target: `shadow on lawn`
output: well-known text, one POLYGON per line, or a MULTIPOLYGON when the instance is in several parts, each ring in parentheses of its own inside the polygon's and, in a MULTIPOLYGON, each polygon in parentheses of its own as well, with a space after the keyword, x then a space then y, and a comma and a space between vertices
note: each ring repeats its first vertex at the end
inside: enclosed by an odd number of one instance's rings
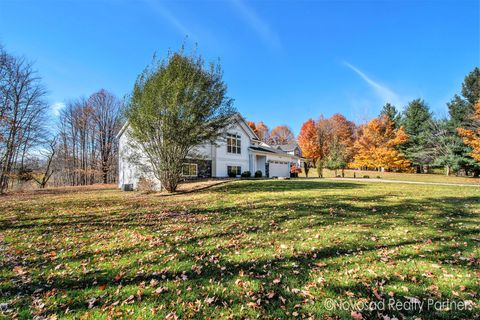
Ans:
MULTIPOLYGON (((122 270, 140 270, 142 263, 134 262, 122 268, 90 272, 76 278, 59 276, 51 277, 47 280, 36 279, 30 283, 18 286, 3 292, 4 296, 11 297, 48 291, 53 289, 67 295, 69 302, 64 304, 60 303, 43 314, 61 314, 68 307, 70 311, 88 311, 87 298, 91 298, 92 294, 82 295, 82 291, 91 289, 106 283, 110 290, 96 296, 96 306, 108 305, 117 300, 125 300, 130 293, 124 293, 117 297, 113 293, 119 284, 124 287, 131 286, 137 287, 149 283, 154 279, 167 287, 174 284, 183 291, 190 287, 205 289, 194 296, 194 300, 215 297, 215 305, 222 307, 237 303, 243 304, 252 299, 242 299, 241 295, 252 295, 246 292, 252 290, 247 283, 262 283, 255 291, 253 298, 267 301, 268 305, 258 305, 260 313, 269 318, 278 311, 277 316, 286 316, 281 311, 283 306, 288 310, 301 311, 306 298, 321 305, 325 292, 329 292, 348 301, 347 292, 353 292, 356 298, 351 301, 364 298, 374 301, 381 299, 389 299, 388 292, 382 290, 385 285, 395 285, 402 286, 408 283, 413 283, 411 279, 406 280, 399 275, 391 275, 387 277, 376 276, 351 285, 341 285, 337 282, 333 283, 321 283, 318 288, 319 296, 312 296, 302 289, 311 282, 310 276, 311 272, 337 272, 342 278, 345 265, 336 263, 329 263, 329 259, 344 255, 356 256, 361 260, 363 255, 381 248, 386 250, 403 246, 421 244, 423 240, 399 242, 393 245, 383 246, 371 245, 357 252, 355 244, 328 247, 287 256, 280 256, 270 259, 249 260, 241 262, 233 262, 219 257, 217 261, 204 266, 200 274, 191 269, 172 271, 167 268, 156 273, 129 275, 119 280, 114 279, 122 270), (238 287, 238 279, 247 284, 236 292, 208 289, 212 283, 222 283, 238 287), (277 285, 273 282, 280 276, 281 283, 277 285), (283 297, 288 302, 284 304, 279 297, 283 297), (273 292, 274 298, 266 297, 273 292), (180 280, 184 276, 189 280, 180 280), (325 265, 317 264, 326 261, 325 265)), ((362 312, 365 318, 375 318, 385 315, 401 317, 422 315, 424 319, 459 318, 474 317, 474 311, 453 310, 447 313, 423 312, 400 312, 392 311, 384 313, 373 311, 362 312)), ((170 289, 161 296, 146 292, 142 297, 143 301, 151 299, 157 304, 167 304, 178 299, 177 291, 170 289)), ((193 260, 193 256, 189 254, 178 255, 178 263, 195 263, 202 264, 218 254, 208 251, 198 251, 195 256, 206 258, 193 260)), ((443 301, 447 299, 456 299, 451 293, 442 292, 443 298, 418 289, 407 294, 435 301, 443 301)), ((424 288, 435 283, 430 279, 414 280, 416 285, 424 288)), ((160 266, 164 261, 157 259, 148 263, 160 266)), ((437 252, 432 252, 432 255, 424 258, 438 260, 437 252)), ((448 254, 456 252, 459 248, 448 248, 448 254)), ((476 290, 475 286, 467 286, 464 290, 476 290)), ((417 256, 407 255, 405 259, 417 259, 417 256)), ((397 297, 398 302, 408 300, 404 297, 397 297)), ((442 241, 443 237, 436 237, 432 241, 442 241)), ((84 255, 84 259, 93 259, 95 254, 90 257, 84 255)), ((463 235, 472 235, 471 231, 463 235)))
POLYGON ((244 180, 237 183, 233 183, 219 188, 219 191, 223 191, 228 190, 228 193, 232 194, 236 194, 248 192, 286 192, 293 191, 331 189, 346 189, 361 188, 365 186, 359 183, 341 182, 333 182, 326 180, 309 180, 303 179, 297 180, 293 179, 291 180, 244 180))
MULTIPOLYGON (((105 215, 93 214, 85 216, 79 215, 64 221, 36 222, 31 219, 1 226, 3 230, 16 229, 20 234, 34 227, 43 232, 60 228, 59 234, 85 234, 103 227, 109 232, 122 229, 137 229, 148 234, 167 234, 170 239, 157 238, 168 246, 180 266, 204 263, 200 274, 188 267, 174 270, 164 257, 137 260, 137 255, 151 252, 152 248, 145 244, 118 249, 105 249, 100 252, 103 260, 133 257, 131 264, 101 270, 94 268, 83 274, 72 275, 36 276, 28 283, 20 283, 15 276, 1 290, 1 297, 9 299, 23 295, 37 295, 53 289, 69 297, 43 311, 43 314, 63 313, 67 307, 72 311, 88 311, 87 299, 93 294, 84 292, 106 283, 109 289, 96 296, 95 308, 126 299, 130 293, 120 293, 120 298, 113 293, 118 286, 138 286, 153 279, 159 280, 161 285, 178 285, 182 290, 204 288, 199 293, 190 293, 186 299, 192 302, 214 296, 213 306, 226 310, 233 304, 245 304, 249 301, 262 301, 256 310, 264 317, 286 317, 283 308, 307 312, 311 305, 303 303, 307 299, 321 305, 326 294, 347 298, 346 293, 353 292, 356 298, 366 298, 374 301, 389 296, 381 289, 386 285, 413 285, 416 289, 408 294, 440 301, 458 299, 450 292, 441 292, 442 298, 423 289, 436 283, 433 278, 404 278, 393 272, 386 277, 373 276, 349 285, 336 282, 320 282, 313 298, 302 290, 312 283, 311 272, 329 272, 344 277, 346 269, 362 266, 364 255, 381 250, 391 250, 430 242, 443 244, 420 255, 404 252, 396 257, 397 261, 423 260, 433 263, 442 263, 467 269, 478 268, 478 259, 460 259, 459 253, 475 248, 472 237, 478 235, 478 222, 470 208, 480 205, 480 197, 446 197, 415 200, 408 199, 390 204, 384 196, 358 196, 356 202, 349 197, 329 198, 320 194, 306 199, 316 201, 306 203, 305 197, 289 196, 288 203, 280 204, 274 199, 258 204, 243 203, 219 208, 194 208, 185 213, 161 215, 158 219, 151 219, 151 215, 158 215, 160 210, 146 213, 122 211, 105 215), (286 254, 276 253, 270 258, 236 262, 222 257, 238 250, 247 250, 242 242, 248 236, 274 235, 288 228, 288 223, 296 223, 299 230, 320 226, 359 226, 351 229, 358 241, 333 243, 320 249, 308 250, 286 254), (410 239, 387 243, 362 239, 371 232, 388 231, 398 226, 407 228, 430 227, 435 235, 421 234, 410 239), (186 229, 187 236, 170 231, 166 233, 165 228, 180 223, 194 228, 196 220, 207 216, 210 227, 222 231, 192 236, 196 232, 186 229), (235 288, 221 292, 210 288, 211 284, 219 282, 235 288), (350 256, 354 260, 351 265, 329 261, 340 256, 350 256), (158 274, 133 272, 146 267, 158 269, 158 274), (237 279, 261 285, 243 287, 237 284, 237 279), (215 248, 204 248, 199 244, 208 241, 218 243, 215 248), (232 248, 223 244, 233 238, 239 242, 232 248), (115 277, 122 270, 128 273, 118 281, 115 277), (273 283, 282 274, 279 285, 273 283), (188 280, 180 280, 183 273, 188 280), (250 290, 254 295, 245 296, 250 290), (274 298, 267 298, 272 291, 274 298), (284 306, 280 296, 286 299, 284 306), (368 228, 367 233, 361 226, 368 228)), ((260 183, 246 182, 218 187, 215 192, 234 194, 251 191, 272 192, 342 188, 359 188, 362 184, 312 181, 264 181, 260 183)), ((94 267, 98 252, 84 251, 76 255, 57 259, 53 262, 39 255, 38 259, 23 262, 25 267, 42 270, 54 268, 56 264, 89 263, 94 267)), ((447 313, 421 312, 422 318, 426 319, 475 317, 475 311, 452 310, 447 313)), ((142 299, 158 305, 176 301, 179 296, 174 289, 160 295, 145 293, 142 299)), ((419 315, 414 313, 392 311, 385 314, 401 317, 419 315)), ((381 317, 380 313, 374 311, 363 314, 368 318, 381 317)), ((0 267, 10 270, 15 266, 5 262, 0 267)), ((474 286, 467 286, 464 290, 479 291, 474 286)), ((177 313, 183 312, 182 306, 177 303, 177 313)), ((384 261, 385 267, 392 266, 391 261, 384 261)), ((30 308, 26 301, 22 308, 30 308)))

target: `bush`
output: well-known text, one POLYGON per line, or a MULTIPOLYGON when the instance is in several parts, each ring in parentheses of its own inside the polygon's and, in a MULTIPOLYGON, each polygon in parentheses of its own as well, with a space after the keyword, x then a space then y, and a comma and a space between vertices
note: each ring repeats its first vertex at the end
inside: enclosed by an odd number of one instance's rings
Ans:
POLYGON ((230 171, 229 173, 228 171, 228 176, 231 178, 235 178, 236 177, 236 173, 232 171, 230 171))
POLYGON ((381 179, 381 176, 376 176, 376 179, 381 179))
POLYGON ((257 170, 254 175, 257 179, 258 178, 262 177, 262 171, 258 170, 257 170))
POLYGON ((153 181, 142 176, 143 177, 140 177, 138 182, 137 185, 137 190, 141 192, 148 193, 150 193, 156 191, 156 183, 153 181))
POLYGON ((251 172, 249 171, 244 171, 241 175, 242 178, 246 178, 251 177, 251 172))
POLYGON ((368 175, 364 175, 363 178, 368 179, 371 177, 368 175))

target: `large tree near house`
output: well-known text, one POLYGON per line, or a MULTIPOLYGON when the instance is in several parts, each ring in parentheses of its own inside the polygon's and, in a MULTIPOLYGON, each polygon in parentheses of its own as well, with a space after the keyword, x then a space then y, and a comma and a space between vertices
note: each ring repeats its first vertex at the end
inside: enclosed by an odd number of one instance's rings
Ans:
POLYGON ((189 55, 185 54, 183 50, 172 53, 165 59, 161 61, 155 61, 137 78, 126 113, 131 129, 130 134, 147 157, 156 178, 160 180, 163 188, 170 192, 174 192, 180 182, 183 162, 196 145, 215 141, 232 121, 235 114, 232 99, 226 96, 227 87, 222 78, 222 72, 219 64, 210 63, 207 68, 202 57, 194 53, 189 55))

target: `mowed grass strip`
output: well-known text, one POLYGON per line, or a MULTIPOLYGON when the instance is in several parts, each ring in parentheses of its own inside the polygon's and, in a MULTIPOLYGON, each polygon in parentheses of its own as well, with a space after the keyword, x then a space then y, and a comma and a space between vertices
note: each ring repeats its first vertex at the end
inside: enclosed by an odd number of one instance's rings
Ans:
MULTIPOLYGON (((415 173, 391 172, 370 171, 364 170, 358 170, 346 169, 344 172, 344 178, 359 178, 368 177, 370 179, 380 179, 397 181, 420 182, 446 184, 457 184, 480 185, 480 180, 478 177, 464 176, 457 176, 453 175, 447 176, 443 174, 427 174, 423 173, 419 174, 415 173)), ((341 176, 341 170, 337 170, 336 175, 334 170, 323 169, 323 174, 324 178, 333 178, 337 176, 341 176)), ((319 176, 316 168, 310 168, 308 176, 310 178, 315 178, 319 176)), ((305 173, 303 170, 299 177, 305 177, 305 173)))
POLYGON ((360 310, 364 319, 382 316, 411 317, 418 316, 424 319, 463 319, 479 315, 480 194, 478 188, 343 181, 299 180, 280 181, 261 180, 233 182, 198 192, 168 196, 106 189, 82 190, 77 192, 32 194, 0 198, 0 300, 5 318, 31 318, 35 316, 65 318, 183 318, 346 318, 359 315, 339 307, 331 309, 325 301, 360 303, 391 299, 404 302, 414 299, 438 301, 467 301, 471 310, 360 310))

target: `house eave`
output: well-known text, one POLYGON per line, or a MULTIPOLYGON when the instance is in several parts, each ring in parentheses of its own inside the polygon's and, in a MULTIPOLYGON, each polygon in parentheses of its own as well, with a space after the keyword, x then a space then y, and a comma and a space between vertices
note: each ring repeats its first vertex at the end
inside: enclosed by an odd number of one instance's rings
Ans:
POLYGON ((120 138, 128 127, 129 125, 128 119, 117 134, 116 137, 116 139, 120 139, 120 138))
POLYGON ((249 147, 248 149, 251 153, 264 155, 275 156, 296 160, 301 159, 298 157, 293 155, 274 152, 256 150, 249 147))

